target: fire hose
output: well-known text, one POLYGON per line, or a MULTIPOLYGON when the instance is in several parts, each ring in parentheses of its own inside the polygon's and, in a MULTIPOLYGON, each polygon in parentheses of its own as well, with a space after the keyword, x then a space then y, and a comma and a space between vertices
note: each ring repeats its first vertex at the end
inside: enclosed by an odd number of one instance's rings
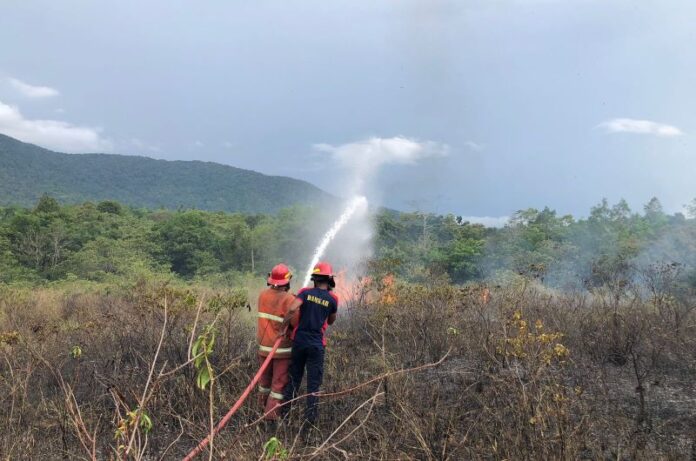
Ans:
POLYGON ((224 428, 231 418, 242 405, 255 386, 262 375, 270 363, 283 338, 281 335, 276 341, 265 360, 252 380, 240 397, 215 427, 213 431, 198 444, 184 459, 184 461, 190 461, 202 451, 210 442, 212 438, 216 435, 224 428))

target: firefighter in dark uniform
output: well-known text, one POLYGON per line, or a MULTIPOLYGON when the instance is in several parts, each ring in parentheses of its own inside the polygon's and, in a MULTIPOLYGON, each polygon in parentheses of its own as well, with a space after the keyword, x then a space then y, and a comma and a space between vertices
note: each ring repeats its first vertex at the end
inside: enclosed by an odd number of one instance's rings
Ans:
MULTIPOLYGON (((297 396, 305 370, 307 375, 307 394, 318 392, 322 383, 324 366, 324 358, 326 342, 324 333, 329 325, 333 324, 336 318, 338 306, 338 297, 331 290, 335 287, 335 283, 331 265, 325 262, 320 262, 314 267, 311 279, 314 286, 305 288, 299 291, 286 317, 286 322, 291 324, 292 352, 290 370, 290 379, 285 392, 285 400, 287 401, 297 396)), ((309 395, 306 404, 305 419, 311 426, 315 426, 318 416, 318 396, 309 395)))

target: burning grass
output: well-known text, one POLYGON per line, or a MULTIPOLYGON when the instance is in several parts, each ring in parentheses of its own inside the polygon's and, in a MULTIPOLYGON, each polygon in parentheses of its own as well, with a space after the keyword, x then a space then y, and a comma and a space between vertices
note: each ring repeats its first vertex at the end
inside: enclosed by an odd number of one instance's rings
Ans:
MULTIPOLYGON (((619 459, 687 459, 694 454, 696 431, 696 323, 687 298, 558 294, 525 282, 491 290, 489 299, 481 288, 425 287, 384 280, 363 285, 368 292, 351 299, 351 307, 330 331, 323 392, 338 394, 321 400, 320 430, 305 437, 298 435, 302 405, 295 405, 287 420, 274 428, 256 422, 261 413, 250 400, 213 442, 214 459, 619 459), (417 368, 443 360, 438 366, 417 368)), ((211 419, 216 422, 244 389, 256 369, 253 316, 245 309, 246 301, 239 291, 142 283, 125 289, 2 289, 0 297, 0 449, 5 459, 179 459, 209 432, 211 419), (200 371, 192 359, 192 346, 205 331, 215 331, 215 341, 207 357, 213 378, 203 390, 197 384, 200 371)))

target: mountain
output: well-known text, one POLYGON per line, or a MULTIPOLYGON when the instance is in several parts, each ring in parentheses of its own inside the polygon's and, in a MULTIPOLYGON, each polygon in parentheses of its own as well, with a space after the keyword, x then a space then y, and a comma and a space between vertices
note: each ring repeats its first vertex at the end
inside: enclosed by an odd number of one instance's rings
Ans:
POLYGON ((115 200, 135 207, 176 209, 180 207, 217 211, 260 213, 274 212, 292 205, 327 200, 333 197, 307 182, 286 177, 265 175, 252 171, 210 162, 157 160, 145 157, 107 154, 67 154, 55 152, 0 134, 0 205, 15 205, 32 206, 45 192, 64 203, 78 203, 86 201, 115 200))

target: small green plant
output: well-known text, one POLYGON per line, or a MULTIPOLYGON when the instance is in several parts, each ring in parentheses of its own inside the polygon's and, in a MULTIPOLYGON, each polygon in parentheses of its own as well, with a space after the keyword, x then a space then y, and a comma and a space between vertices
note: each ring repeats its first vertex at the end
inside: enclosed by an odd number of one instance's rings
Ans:
MULTIPOLYGON (((128 437, 131 431, 135 426, 137 421, 140 428, 145 434, 149 434, 153 427, 153 422, 149 415, 143 410, 136 408, 135 410, 131 410, 126 413, 126 417, 121 419, 120 420, 114 435, 115 439, 121 439, 125 441, 128 437)), ((125 445, 119 445, 119 450, 125 449, 125 445)))
POLYGON ((289 459, 289 454, 288 449, 284 448, 281 441, 275 437, 271 437, 263 446, 264 454, 264 460, 278 460, 283 461, 289 459))
POLYGON ((82 355, 82 350, 80 346, 79 345, 75 345, 71 348, 70 355, 73 359, 79 359, 82 355))
POLYGON ((196 378, 196 386, 204 391, 212 379, 213 375, 213 370, 209 358, 212 354, 215 341, 215 331, 209 324, 193 344, 192 349, 192 353, 194 358, 194 366, 198 372, 196 378))
POLYGON ((145 433, 149 433, 152 429, 153 428, 153 424, 151 419, 148 414, 144 411, 142 411, 139 424, 141 428, 145 433))

